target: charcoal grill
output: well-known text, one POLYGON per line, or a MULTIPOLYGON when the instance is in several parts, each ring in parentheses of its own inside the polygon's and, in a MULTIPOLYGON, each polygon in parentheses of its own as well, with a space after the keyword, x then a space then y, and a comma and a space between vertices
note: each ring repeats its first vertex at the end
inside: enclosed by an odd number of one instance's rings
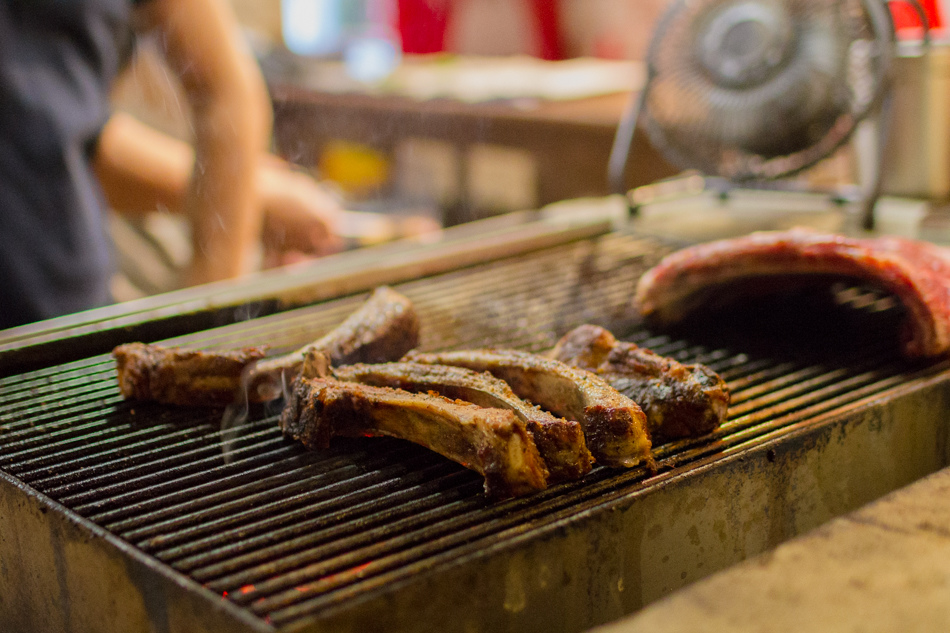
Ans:
MULTIPOLYGON (((784 322, 781 337, 758 318, 672 333, 651 332, 635 319, 629 304, 637 277, 674 246, 659 239, 601 227, 594 236, 569 232, 506 257, 446 258, 442 269, 407 267, 403 279, 385 279, 415 302, 422 318, 424 349, 493 345, 540 351, 578 323, 597 322, 624 338, 686 362, 705 362, 726 377, 734 395, 727 424, 712 436, 656 446, 658 471, 596 469, 587 477, 529 497, 497 503, 483 497, 480 477, 422 448, 392 439, 339 439, 329 451, 310 452, 280 436, 275 408, 261 407, 235 415, 122 401, 106 345, 148 335, 149 316, 135 316, 135 327, 72 322, 50 334, 13 339, 0 359, 0 631, 577 631, 617 618, 679 587, 761 551, 948 464, 945 412, 950 401, 948 362, 910 363, 898 358, 892 330, 900 311, 892 299, 861 288, 842 289, 833 310, 799 330, 784 322), (23 373, 13 366, 35 348, 43 362, 23 373)), ((193 330, 166 342, 212 349, 267 343, 275 353, 292 349, 328 331, 363 301, 366 289, 343 285, 341 295, 291 310, 276 303, 273 314, 208 329, 205 317, 191 319, 193 330)), ((457 252, 485 237, 462 232, 457 252)), ((186 304, 179 304, 176 327, 188 327, 186 304)), ((170 308, 158 309, 166 333, 170 308)), ((350 270, 346 279, 371 279, 350 270)))

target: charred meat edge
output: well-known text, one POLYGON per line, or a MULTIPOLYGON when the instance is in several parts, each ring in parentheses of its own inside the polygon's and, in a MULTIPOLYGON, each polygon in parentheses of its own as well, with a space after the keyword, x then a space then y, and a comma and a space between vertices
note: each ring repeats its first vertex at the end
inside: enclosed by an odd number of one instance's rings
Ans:
POLYGON ((492 350, 488 349, 430 353, 409 353, 404 360, 423 363, 462 366, 479 372, 486 371, 506 382, 518 396, 543 408, 558 416, 577 421, 581 424, 589 450, 600 464, 619 467, 631 467, 643 462, 652 464, 651 447, 645 416, 637 404, 611 387, 602 379, 587 371, 570 367, 563 363, 534 354, 512 350, 492 350))
POLYGON ((224 352, 209 352, 135 343, 118 346, 113 352, 117 364, 119 385, 123 396, 129 399, 149 400, 178 405, 226 405, 246 398, 251 402, 265 402, 278 398, 300 369, 305 354, 312 350, 323 350, 335 364, 358 362, 380 362, 396 360, 419 343, 419 321, 412 304, 407 298, 388 287, 378 287, 362 306, 326 335, 294 352, 265 360, 265 347, 256 347, 224 352))
POLYGON ((312 449, 326 449, 334 436, 355 437, 390 436, 419 444, 485 476, 485 492, 496 499, 525 495, 545 488, 547 472, 541 457, 523 421, 508 409, 486 408, 429 394, 415 394, 386 387, 376 387, 326 378, 300 378, 295 381, 279 422, 283 432, 312 449))
POLYGON ((633 343, 619 341, 606 329, 590 324, 577 327, 562 338, 547 356, 571 366, 591 371, 607 381, 611 386, 637 403, 646 414, 651 438, 654 443, 706 434, 718 428, 726 418, 730 397, 726 382, 710 368, 700 364, 684 365, 673 359, 656 354, 633 343))
MULTIPOLYGON (((865 281, 892 293, 904 305, 907 314, 900 333, 904 355, 911 358, 938 356, 950 350, 950 257, 947 250, 929 243, 894 237, 861 239, 797 228, 785 231, 760 232, 741 237, 697 245, 672 253, 642 276, 638 284, 635 301, 641 313, 657 325, 674 324, 694 312, 721 301, 724 296, 734 300, 733 293, 723 294, 726 288, 754 288, 758 293, 769 288, 766 284, 751 285, 747 282, 796 276, 817 279, 840 278, 865 281)), ((782 291, 781 284, 774 284, 776 293, 782 291)))
MULTIPOLYGON (((357 364, 335 368, 333 376, 340 380, 380 387, 396 388, 418 393, 433 392, 450 399, 471 402, 481 407, 510 409, 525 423, 549 471, 548 483, 578 479, 591 470, 592 459, 579 422, 556 417, 520 399, 505 382, 487 373, 481 373, 461 367, 404 362, 379 364, 357 364)), ((322 369, 308 370, 305 364, 304 374, 320 374, 322 369)))

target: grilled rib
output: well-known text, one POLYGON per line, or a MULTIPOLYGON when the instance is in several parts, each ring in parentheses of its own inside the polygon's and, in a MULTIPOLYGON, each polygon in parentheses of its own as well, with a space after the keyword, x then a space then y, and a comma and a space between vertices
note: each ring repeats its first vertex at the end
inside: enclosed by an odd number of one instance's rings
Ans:
POLYGON ((369 299, 340 325, 318 340, 284 356, 260 361, 250 368, 245 378, 248 394, 252 402, 264 402, 278 398, 282 393, 284 384, 289 384, 299 372, 305 356, 311 351, 319 351, 327 355, 334 366, 356 363, 378 363, 397 360, 418 345, 420 328, 418 316, 410 300, 389 287, 383 286, 375 289, 369 299))
POLYGON ((181 405, 226 405, 234 400, 236 386, 240 384, 242 373, 248 365, 263 358, 265 353, 264 348, 256 347, 234 351, 213 353, 139 343, 120 345, 112 352, 117 364, 119 388, 123 396, 128 399, 149 400, 181 405))
POLYGON ((646 415, 652 442, 704 435, 719 427, 726 416, 730 398, 728 388, 724 380, 710 368, 700 364, 685 365, 628 342, 620 342, 606 329, 593 325, 582 325, 567 333, 549 354, 551 358, 594 373, 604 379, 613 387, 640 405, 646 415))
POLYGON ((508 383, 517 395, 559 416, 580 422, 588 447, 598 463, 611 466, 630 467, 642 462, 651 462, 651 445, 643 412, 637 404, 617 391, 596 375, 534 354, 512 350, 468 350, 438 353, 409 353, 405 360, 423 363, 461 366, 477 371, 486 371, 508 383))
POLYGON ((785 231, 755 233, 743 237, 702 244, 672 253, 642 277, 636 290, 636 303, 641 313, 660 325, 672 324, 724 297, 723 288, 750 289, 749 282, 762 281, 753 287, 756 292, 782 292, 784 284, 774 282, 778 278, 801 277, 812 279, 835 277, 869 282, 893 294, 905 306, 907 315, 901 329, 901 340, 904 354, 909 357, 926 357, 944 354, 950 347, 950 256, 946 250, 929 243, 898 238, 857 239, 799 228, 785 231))
POLYGON ((325 352, 335 364, 396 360, 418 344, 419 330, 418 318, 410 300, 386 286, 375 290, 367 301, 341 324, 319 339, 294 352, 278 357, 264 360, 264 348, 258 347, 226 352, 205 352, 137 343, 118 346, 113 352, 117 365, 120 390, 126 398, 182 405, 226 405, 245 397, 251 402, 265 402, 278 398, 300 370, 304 356, 308 351, 317 350, 325 352))
POLYGON ((330 378, 301 378, 296 380, 280 419, 282 431, 312 449, 327 448, 332 437, 391 436, 420 444, 485 476, 485 493, 497 498, 525 495, 546 488, 547 471, 535 445, 523 422, 511 410, 480 407, 434 395, 409 393, 401 390, 340 381, 330 378))
POLYGON ((518 398, 507 383, 486 373, 480 373, 460 367, 401 362, 380 364, 358 364, 340 367, 333 372, 335 378, 349 382, 356 382, 372 386, 397 388, 412 392, 434 392, 449 399, 467 401, 483 407, 509 409, 525 423, 549 471, 548 483, 580 478, 591 470, 592 457, 587 447, 579 422, 556 417, 518 398))

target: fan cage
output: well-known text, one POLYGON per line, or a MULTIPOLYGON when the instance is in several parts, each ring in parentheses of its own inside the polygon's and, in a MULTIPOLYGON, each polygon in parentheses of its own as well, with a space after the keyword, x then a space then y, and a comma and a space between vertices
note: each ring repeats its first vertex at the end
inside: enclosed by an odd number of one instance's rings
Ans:
MULTIPOLYGON (((739 182, 776 179, 800 173, 833 153, 850 139, 859 122, 879 108, 886 90, 893 54, 895 31, 887 5, 877 0, 785 0, 766 4, 779 5, 791 14, 816 20, 835 19, 834 31, 849 34, 834 40, 843 56, 837 73, 831 80, 839 83, 822 113, 832 110, 834 114, 814 123, 820 129, 808 129, 802 134, 805 147, 776 155, 750 150, 722 139, 738 134, 727 126, 753 126, 755 121, 768 121, 770 131, 783 124, 781 114, 756 111, 755 98, 766 108, 774 108, 783 95, 762 95, 763 91, 804 87, 804 79, 775 78, 768 85, 751 90, 717 86, 696 56, 694 42, 696 27, 708 13, 729 5, 761 3, 765 0, 697 2, 693 0, 677 0, 661 19, 651 41, 647 59, 648 70, 640 114, 641 122, 653 145, 674 165, 739 182), (711 115, 716 109, 727 114, 717 121, 711 115)), ((801 40, 800 23, 796 23, 796 37, 801 40)), ((787 63, 779 72, 791 72, 787 63)), ((801 95, 785 94, 789 101, 801 95)))

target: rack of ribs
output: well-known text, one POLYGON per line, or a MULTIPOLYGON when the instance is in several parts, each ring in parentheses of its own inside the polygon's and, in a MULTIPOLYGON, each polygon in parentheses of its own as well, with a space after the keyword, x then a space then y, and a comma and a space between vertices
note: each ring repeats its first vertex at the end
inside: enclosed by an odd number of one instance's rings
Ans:
POLYGON ((798 228, 786 231, 765 232, 693 246, 670 254, 641 278, 636 291, 636 303, 641 313, 657 324, 664 325, 675 323, 731 294, 722 292, 726 288, 757 292, 781 292, 785 284, 776 282, 780 279, 801 278, 842 278, 870 283, 894 295, 907 311, 900 333, 903 352, 908 357, 931 357, 946 353, 950 347, 950 255, 945 249, 925 242, 893 237, 859 239, 798 228))
POLYGON ((710 368, 700 364, 685 365, 631 343, 619 341, 606 329, 593 325, 582 325, 567 333, 548 354, 551 358, 597 374, 617 390, 637 403, 646 415, 651 439, 654 443, 709 433, 719 427, 726 416, 730 399, 728 388, 724 380, 710 368))
POLYGON ((512 350, 467 350, 439 353, 409 353, 404 360, 427 364, 460 366, 479 372, 487 372, 506 382, 518 396, 549 411, 555 415, 580 422, 588 448, 599 464, 618 467, 631 467, 641 463, 652 464, 651 447, 644 413, 636 403, 613 388, 602 379, 587 371, 570 367, 566 364, 530 353, 512 350))
MULTIPOLYGON (((482 407, 508 409, 524 422, 549 471, 548 483, 578 479, 591 470, 592 457, 587 447, 579 422, 556 417, 526 402, 517 396, 505 382, 486 373, 480 373, 466 368, 441 365, 429 365, 411 362, 378 364, 356 364, 333 369, 333 376, 339 380, 364 384, 372 386, 396 388, 411 392, 434 393, 450 399, 470 402, 482 407)), ((302 374, 307 375, 323 373, 323 369, 311 370, 305 366, 302 374)))
POLYGON ((279 398, 298 372, 308 351, 318 350, 326 353, 334 364, 361 362, 380 362, 396 360, 419 343, 419 320, 410 300, 387 286, 375 290, 367 301, 341 324, 316 341, 286 355, 265 359, 264 347, 256 347, 224 352, 208 352, 138 343, 120 345, 112 352, 117 364, 120 392, 128 399, 149 400, 185 406, 224 405, 247 398, 251 402, 265 402, 279 398))
POLYGON ((510 409, 487 408, 430 394, 416 394, 386 387, 376 387, 326 378, 300 378, 295 381, 280 419, 280 426, 284 433, 312 449, 328 448, 333 436, 356 437, 390 436, 419 444, 485 476, 485 493, 496 498, 520 496, 544 489, 547 484, 547 470, 535 444, 523 421, 510 409))

